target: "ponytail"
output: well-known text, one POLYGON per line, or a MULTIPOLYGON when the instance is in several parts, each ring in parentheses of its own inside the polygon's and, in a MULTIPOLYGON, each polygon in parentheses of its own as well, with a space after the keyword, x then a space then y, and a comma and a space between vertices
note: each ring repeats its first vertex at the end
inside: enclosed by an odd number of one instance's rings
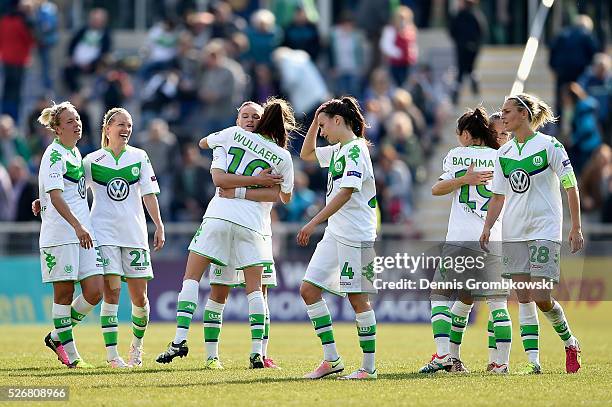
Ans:
POLYGON ((343 117, 346 124, 356 136, 365 139, 365 130, 368 126, 362 113, 358 102, 353 96, 344 96, 339 99, 333 99, 325 103, 325 106, 320 111, 320 113, 324 113, 331 117, 337 115, 343 117))
POLYGON ((555 117, 551 107, 536 96, 524 93, 519 94, 508 97, 507 100, 511 99, 519 111, 527 111, 528 115, 528 119, 533 129, 537 130, 546 124, 557 122, 558 118, 555 117))
POLYGON ((42 110, 42 111, 37 120, 41 124, 46 128, 54 132, 55 134, 55 128, 59 126, 60 122, 60 116, 63 111, 70 108, 74 109, 76 112, 76 108, 70 102, 66 101, 58 104, 53 103, 53 105, 42 110))
POLYGON ((482 141, 485 146, 495 149, 500 148, 492 123, 488 120, 488 115, 484 107, 480 106, 473 110, 471 108, 457 120, 457 130, 460 135, 463 131, 467 131, 473 139, 477 139, 482 141))
POLYGON ((292 107, 288 102, 282 99, 273 97, 268 99, 264 105, 263 113, 254 131, 255 132, 272 138, 276 144, 283 148, 287 148, 289 138, 289 133, 297 129, 296 123, 292 107))

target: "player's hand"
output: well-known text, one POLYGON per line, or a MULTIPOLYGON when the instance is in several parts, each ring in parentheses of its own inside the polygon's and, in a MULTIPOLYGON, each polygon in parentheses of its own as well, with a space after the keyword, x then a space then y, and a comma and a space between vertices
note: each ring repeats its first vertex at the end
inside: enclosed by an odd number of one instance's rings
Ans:
POLYGON ((164 224, 159 224, 161 225, 157 226, 154 235, 154 239, 153 243, 155 252, 156 251, 158 251, 162 249, 165 243, 165 235, 164 224))
POLYGON ((33 201, 31 205, 32 211, 34 215, 34 216, 38 216, 40 214, 41 210, 40 199, 37 199, 33 201))
POLYGON ((307 246, 309 242, 310 237, 314 231, 315 227, 315 225, 308 223, 298 232, 297 237, 297 241, 298 245, 303 246, 307 246))
POLYGON ((235 188, 223 188, 219 187, 219 189, 218 196, 229 199, 234 199, 235 197, 235 188))
POLYGON ((462 177, 466 184, 471 185, 482 185, 487 184, 487 182, 493 179, 493 171, 474 171, 474 164, 472 163, 468 168, 464 176, 462 177))
POLYGON ((488 244, 489 244, 490 232, 490 228, 489 228, 485 226, 483 229, 482 233, 479 240, 480 242, 480 246, 485 252, 489 253, 488 244))
POLYGON ((74 228, 76 234, 79 241, 80 246, 86 249, 89 249, 93 247, 93 241, 89 232, 85 227, 80 224, 74 228))
POLYGON ((580 228, 572 228, 569 235, 569 243, 570 245, 571 253, 575 253, 582 249, 584 245, 584 241, 582 233, 580 228))
POLYGON ((271 174, 272 168, 266 168, 260 172, 257 176, 254 176, 255 180, 255 184, 264 187, 268 187, 280 184, 283 182, 283 176, 278 174, 271 174))

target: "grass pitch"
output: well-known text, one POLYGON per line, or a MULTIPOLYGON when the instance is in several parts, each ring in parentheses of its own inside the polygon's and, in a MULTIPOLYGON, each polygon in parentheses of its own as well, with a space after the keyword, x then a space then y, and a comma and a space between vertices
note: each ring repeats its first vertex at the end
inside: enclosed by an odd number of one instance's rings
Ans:
MULTIPOLYGON (((317 365, 323 353, 310 324, 272 324, 269 352, 283 370, 247 370, 250 338, 247 324, 224 324, 221 336, 220 358, 226 367, 223 371, 202 371, 204 355, 201 321, 193 321, 189 339, 190 355, 167 365, 159 365, 153 360, 173 336, 174 326, 170 324, 154 324, 149 327, 145 339, 145 364, 141 369, 123 370, 106 368, 104 347, 99 328, 91 323, 74 329, 79 351, 85 360, 98 366, 95 370, 67 370, 42 343, 49 326, 16 326, 1 325, 0 386, 70 386, 70 404, 95 406, 162 405, 260 405, 273 406, 296 405, 474 405, 520 406, 611 405, 612 362, 609 356, 612 332, 608 321, 612 304, 565 303, 564 307, 572 329, 581 342, 583 368, 575 375, 564 374, 564 346, 541 313, 541 358, 544 374, 536 376, 492 376, 484 372, 487 359, 486 324, 481 311, 479 321, 468 327, 462 348, 462 358, 472 373, 465 375, 442 373, 423 375, 415 373, 434 351, 430 325, 378 324, 377 356, 379 380, 371 382, 344 382, 332 377, 317 381, 306 381, 300 377, 317 365)), ((348 373, 360 366, 360 352, 353 324, 335 324, 335 337, 348 373)), ((526 360, 518 332, 518 314, 515 306, 510 308, 513 319, 513 340, 511 370, 520 366, 526 360)), ((120 324, 120 352, 126 358, 131 337, 129 324, 120 324)))

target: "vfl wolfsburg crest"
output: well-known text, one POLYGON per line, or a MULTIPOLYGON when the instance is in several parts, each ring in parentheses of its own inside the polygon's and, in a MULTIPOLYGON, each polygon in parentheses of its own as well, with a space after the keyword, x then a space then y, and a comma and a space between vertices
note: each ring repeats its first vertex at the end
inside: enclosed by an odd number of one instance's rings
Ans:
POLYGON ((218 267, 215 267, 214 271, 214 275, 218 277, 221 276, 222 272, 222 269, 218 267))
MULTIPOLYGON (((510 173, 509 178, 510 185, 513 191, 517 193, 524 193, 529 189, 530 185, 530 178, 528 173, 524 170, 519 168, 520 169, 516 169, 510 173)), ((535 156, 534 159, 535 162, 535 156)))
POLYGON ((86 195, 86 190, 85 177, 81 177, 78 182, 78 192, 81 198, 84 199, 85 199, 86 195))
POLYGON ((138 177, 140 173, 140 168, 136 167, 132 167, 131 170, 131 172, 134 177, 138 177))
POLYGON ((129 194, 129 184, 125 179, 117 177, 110 180, 107 185, 107 193, 110 198, 115 201, 122 201, 126 199, 129 194))
POLYGON ((542 165, 543 163, 543 158, 541 156, 537 155, 535 157, 534 155, 532 162, 533 160, 533 165, 538 167, 542 165))

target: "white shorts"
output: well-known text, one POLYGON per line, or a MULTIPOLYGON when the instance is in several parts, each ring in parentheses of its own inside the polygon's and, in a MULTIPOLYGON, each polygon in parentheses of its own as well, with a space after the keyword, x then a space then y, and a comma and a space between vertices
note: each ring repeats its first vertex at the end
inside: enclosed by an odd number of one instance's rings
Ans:
POLYGON ((125 279, 130 278, 138 278, 153 279, 153 273, 149 250, 145 249, 120 247, 116 246, 99 246, 103 261, 104 275, 118 275, 125 279))
MULTIPOLYGON (((216 265, 211 265, 209 279, 211 285, 223 285, 235 287, 245 287, 244 271, 241 269, 237 269, 231 265, 225 267, 216 265)), ((266 286, 273 287, 277 286, 276 273, 275 267, 273 263, 263 264, 262 282, 262 286, 266 286)))
POLYGON ((98 247, 87 249, 82 248, 78 243, 40 248, 41 270, 43 283, 48 283, 64 281, 73 281, 77 282, 94 275, 104 275, 102 258, 98 247))
POLYGON ((189 246, 190 251, 210 259, 214 265, 225 266, 231 263, 237 268, 244 268, 273 262, 272 256, 268 252, 266 246, 271 244, 271 237, 263 235, 245 227, 224 220, 213 218, 205 218, 193 238, 189 246))
POLYGON ((510 277, 513 275, 525 274, 534 277, 541 277, 558 283, 560 278, 560 254, 561 244, 557 242, 546 240, 530 240, 532 241, 512 242, 503 242, 503 256, 504 276, 510 277))
POLYGON ((326 230, 322 239, 318 244, 308 266, 303 280, 337 295, 344 296, 348 293, 376 293, 373 283, 374 278, 373 263, 375 252, 372 244, 366 244, 362 247, 355 247, 344 244, 338 241, 326 230))

